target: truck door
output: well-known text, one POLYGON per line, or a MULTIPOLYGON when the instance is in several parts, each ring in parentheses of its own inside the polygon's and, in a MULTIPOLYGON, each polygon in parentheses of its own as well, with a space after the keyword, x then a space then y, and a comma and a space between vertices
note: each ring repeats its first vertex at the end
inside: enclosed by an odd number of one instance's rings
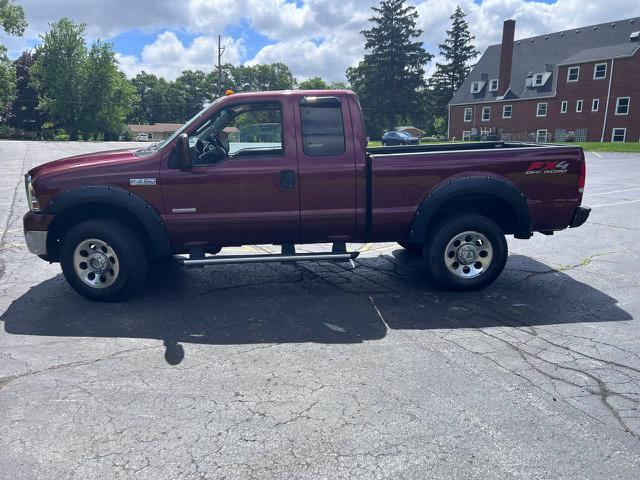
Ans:
POLYGON ((349 107, 346 95, 337 96, 317 96, 301 98, 295 106, 296 125, 299 133, 297 137, 300 192, 301 236, 307 241, 344 241, 353 237, 356 230, 356 176, 352 128, 349 107))
POLYGON ((222 110, 192 129, 189 139, 194 165, 188 170, 172 169, 170 160, 166 161, 161 178, 167 225, 173 241, 180 245, 233 245, 298 240, 300 232, 298 174, 292 100, 284 95, 272 100, 249 100, 225 103, 222 110), (219 131, 224 143, 228 138, 229 157, 209 162, 200 153, 209 136, 207 122, 219 131))

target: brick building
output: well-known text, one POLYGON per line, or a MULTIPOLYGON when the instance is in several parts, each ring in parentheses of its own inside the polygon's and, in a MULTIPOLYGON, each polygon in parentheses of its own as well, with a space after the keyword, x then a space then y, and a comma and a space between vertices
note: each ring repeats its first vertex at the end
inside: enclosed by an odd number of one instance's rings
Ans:
POLYGON ((449 104, 449 137, 460 139, 490 139, 552 141, 565 141, 568 132, 573 132, 577 141, 640 141, 640 17, 585 27, 514 41, 515 20, 504 21, 502 44, 489 46, 449 104))

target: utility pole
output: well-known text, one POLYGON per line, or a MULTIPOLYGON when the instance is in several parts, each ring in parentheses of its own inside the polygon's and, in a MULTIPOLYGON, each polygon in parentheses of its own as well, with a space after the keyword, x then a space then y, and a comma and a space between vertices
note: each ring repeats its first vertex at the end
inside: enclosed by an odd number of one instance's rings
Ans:
POLYGON ((223 94, 222 89, 222 71, 221 58, 224 52, 226 47, 223 46, 221 41, 222 37, 221 35, 218 35, 218 52, 217 56, 218 68, 218 84, 217 82, 218 95, 220 98, 223 94))

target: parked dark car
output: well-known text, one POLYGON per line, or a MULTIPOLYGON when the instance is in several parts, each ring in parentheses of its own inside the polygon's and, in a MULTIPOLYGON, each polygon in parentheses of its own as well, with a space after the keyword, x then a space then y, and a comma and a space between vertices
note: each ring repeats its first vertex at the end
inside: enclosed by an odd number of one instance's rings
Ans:
POLYGON ((423 258, 425 272, 444 289, 475 290, 490 284, 499 276, 507 260, 507 234, 526 240, 536 231, 548 234, 585 223, 590 209, 581 206, 586 171, 582 147, 496 142, 366 148, 363 114, 352 91, 297 91, 236 94, 218 99, 165 141, 140 149, 87 154, 47 163, 31 169, 24 180, 30 210, 23 219, 28 250, 48 261, 61 263, 66 280, 81 294, 94 300, 120 300, 144 284, 148 261, 177 254, 176 261, 186 266, 260 262, 345 261, 358 257, 359 252, 348 252, 345 242, 398 242, 410 253, 423 258), (278 124, 281 137, 229 143, 224 128, 254 132, 260 122, 278 124), (222 247, 265 243, 282 245, 282 254, 217 255, 222 247), (332 252, 296 253, 294 244, 311 244, 332 241, 332 252))
POLYGON ((382 142, 383 146, 404 145, 415 145, 419 144, 420 140, 418 138, 414 137, 408 133, 404 132, 393 131, 389 131, 384 134, 382 138, 382 142))

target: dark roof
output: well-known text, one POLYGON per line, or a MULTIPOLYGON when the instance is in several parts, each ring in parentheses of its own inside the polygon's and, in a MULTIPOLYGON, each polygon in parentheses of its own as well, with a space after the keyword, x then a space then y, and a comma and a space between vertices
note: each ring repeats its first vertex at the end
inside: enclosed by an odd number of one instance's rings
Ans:
POLYGON ((172 133, 179 129, 183 124, 167 123, 157 123, 150 125, 128 125, 129 130, 130 130, 134 133, 172 133))
MULTIPOLYGON (((555 90, 556 70, 559 65, 563 65, 630 56, 638 49, 640 43, 630 41, 630 34, 640 30, 640 17, 584 27, 517 40, 514 45, 511 79, 506 98, 517 99, 537 98, 551 96, 555 90), (525 85, 528 74, 552 72, 551 76, 543 86, 535 88, 526 88, 525 85)), ((501 44, 489 46, 452 99, 450 104, 480 103, 495 100, 498 92, 489 92, 489 80, 498 78, 500 60, 501 44), (483 81, 487 82, 482 90, 477 94, 471 94, 471 84, 475 81, 483 81)))

